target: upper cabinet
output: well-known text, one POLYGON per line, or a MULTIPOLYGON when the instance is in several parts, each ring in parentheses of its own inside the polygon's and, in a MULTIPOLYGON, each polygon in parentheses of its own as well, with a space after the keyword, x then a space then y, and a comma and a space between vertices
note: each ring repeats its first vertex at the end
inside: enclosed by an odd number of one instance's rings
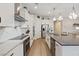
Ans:
POLYGON ((29 21, 25 18, 25 16, 26 10, 23 5, 19 3, 15 3, 15 14, 14 12, 15 16, 15 26, 20 26, 20 27, 24 24, 26 24, 24 23, 29 21))
POLYGON ((15 15, 18 15, 24 18, 25 18, 25 11, 26 11, 24 7, 21 3, 15 3, 15 15))
POLYGON ((14 26, 14 4, 12 3, 3 3, 1 4, 0 5, 0 27, 13 26, 14 26))

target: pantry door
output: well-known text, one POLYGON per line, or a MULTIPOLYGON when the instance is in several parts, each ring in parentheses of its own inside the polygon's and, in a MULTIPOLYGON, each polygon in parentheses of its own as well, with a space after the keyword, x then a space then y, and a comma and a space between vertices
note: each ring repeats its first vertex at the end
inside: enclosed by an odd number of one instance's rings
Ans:
POLYGON ((63 33, 62 32, 62 22, 60 21, 54 21, 54 33, 59 34, 63 33))

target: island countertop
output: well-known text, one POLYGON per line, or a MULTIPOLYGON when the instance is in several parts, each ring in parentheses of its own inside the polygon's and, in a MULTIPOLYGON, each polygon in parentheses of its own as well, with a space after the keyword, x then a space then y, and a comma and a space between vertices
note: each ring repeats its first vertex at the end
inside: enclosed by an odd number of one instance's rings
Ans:
POLYGON ((60 35, 62 36, 51 34, 47 34, 51 37, 57 42, 61 45, 64 46, 79 46, 79 35, 72 35, 74 34, 66 35, 60 35))

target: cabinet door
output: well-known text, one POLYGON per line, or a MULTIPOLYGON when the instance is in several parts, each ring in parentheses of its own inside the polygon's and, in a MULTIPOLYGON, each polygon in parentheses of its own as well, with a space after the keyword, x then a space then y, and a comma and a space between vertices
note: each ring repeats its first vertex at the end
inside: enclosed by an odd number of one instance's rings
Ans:
POLYGON ((13 26, 14 24, 14 4, 12 3, 1 3, 0 6, 0 15, 1 21, 0 26, 13 26))
POLYGON ((46 34, 46 38, 45 39, 50 49, 51 45, 50 47, 50 40, 51 42, 50 37, 48 34, 46 34))
POLYGON ((6 55, 4 56, 15 56, 15 54, 13 50, 11 51, 6 55))
POLYGON ((14 55, 17 56, 23 56, 23 44, 20 44, 20 45, 16 47, 13 51, 14 51, 14 55))
POLYGON ((21 44, 12 50, 7 54, 5 55, 8 56, 23 56, 23 44, 21 44))
POLYGON ((55 42, 55 55, 57 56, 61 56, 62 54, 62 47, 59 43, 55 42))

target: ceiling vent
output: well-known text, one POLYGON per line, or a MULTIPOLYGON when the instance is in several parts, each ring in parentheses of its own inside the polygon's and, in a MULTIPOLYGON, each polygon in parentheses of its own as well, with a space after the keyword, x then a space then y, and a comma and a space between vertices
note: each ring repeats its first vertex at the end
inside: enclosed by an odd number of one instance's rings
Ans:
POLYGON ((24 6, 23 8, 26 9, 28 8, 24 6))

